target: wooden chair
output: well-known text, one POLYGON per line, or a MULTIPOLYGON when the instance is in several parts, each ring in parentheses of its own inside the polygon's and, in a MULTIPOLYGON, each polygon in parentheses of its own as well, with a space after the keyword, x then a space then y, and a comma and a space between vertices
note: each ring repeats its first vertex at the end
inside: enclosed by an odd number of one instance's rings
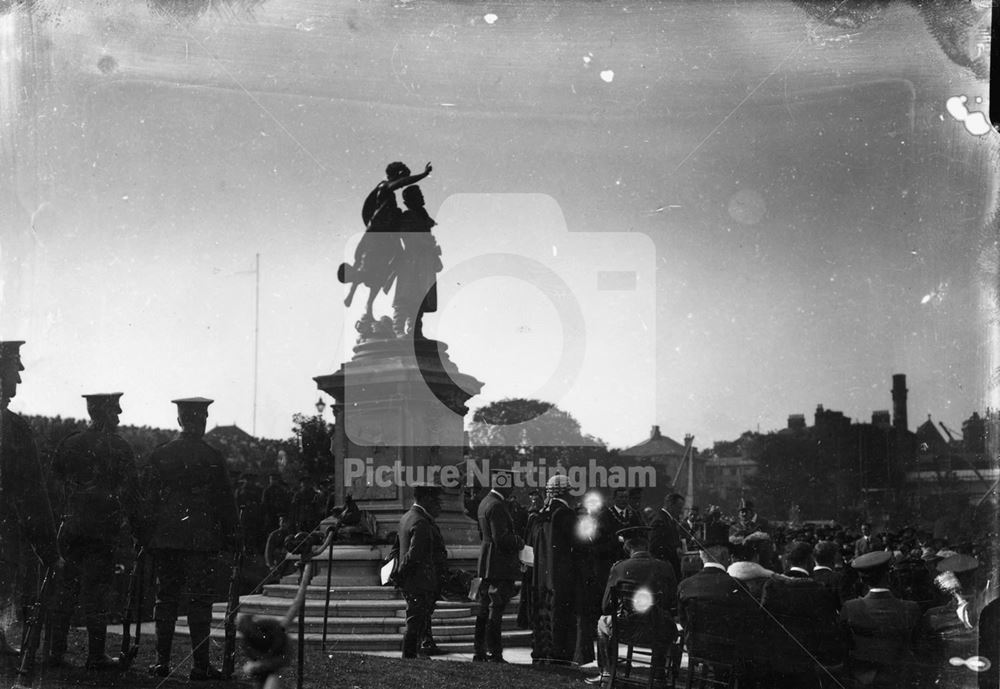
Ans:
MULTIPOLYGON (((627 582, 621 582, 612 592, 612 605, 615 612, 611 616, 611 631, 609 647, 609 678, 607 689, 623 686, 644 686, 651 689, 656 681, 656 669, 652 665, 652 645, 655 640, 662 640, 668 637, 676 640, 676 626, 664 607, 660 607, 662 602, 662 593, 647 590, 627 582), (640 664, 645 665, 648 671, 645 678, 633 677, 632 670, 640 664), (624 658, 619 653, 619 644, 627 646, 624 658)), ((664 653, 667 663, 665 680, 672 689, 676 686, 677 663, 672 662, 675 656, 669 643, 664 653)))
POLYGON ((694 599, 686 602, 687 627, 684 631, 684 642, 688 655, 688 672, 686 689, 691 689, 697 674, 699 689, 709 686, 733 689, 737 686, 737 650, 736 637, 740 625, 735 620, 732 606, 717 602, 694 599))

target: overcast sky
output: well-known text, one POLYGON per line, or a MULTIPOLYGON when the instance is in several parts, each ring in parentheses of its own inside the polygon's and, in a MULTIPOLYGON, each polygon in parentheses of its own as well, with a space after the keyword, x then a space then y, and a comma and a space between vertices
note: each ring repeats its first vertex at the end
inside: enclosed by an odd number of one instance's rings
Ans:
POLYGON ((83 416, 83 392, 124 390, 122 423, 174 427, 173 396, 214 397, 211 421, 252 429, 255 254, 261 255, 258 435, 286 437, 295 411, 312 413, 318 394, 312 377, 333 372, 350 353, 357 308, 346 313, 335 271, 359 237, 361 202, 392 160, 436 167, 422 185, 444 255, 439 314, 427 317, 427 334, 447 342, 453 362, 486 384, 472 407, 508 396, 543 397, 578 417, 586 431, 620 447, 641 441, 654 423, 678 441, 691 432, 702 447, 750 429, 772 430, 822 404, 860 420, 891 406, 891 374, 908 374, 910 428, 932 415, 953 427, 988 403, 992 312, 982 287, 990 282, 995 135, 976 136, 946 108, 949 97, 965 96, 969 108, 988 110, 986 85, 946 58, 914 8, 897 2, 859 30, 823 26, 791 3, 476 2, 265 0, 248 13, 239 9, 182 20, 150 12, 146 2, 51 2, 32 15, 13 9, 0 19, 0 214, 3 289, 0 338, 26 340, 24 384, 12 406, 21 412, 83 416), (550 290, 531 262, 540 262, 569 286, 569 293, 550 290), (601 275, 635 273, 635 289, 607 289, 601 275), (580 363, 571 379, 551 381, 563 356, 580 363), (580 310, 584 330, 568 328, 566 315, 580 310), (526 259, 501 265, 496 252, 526 259))

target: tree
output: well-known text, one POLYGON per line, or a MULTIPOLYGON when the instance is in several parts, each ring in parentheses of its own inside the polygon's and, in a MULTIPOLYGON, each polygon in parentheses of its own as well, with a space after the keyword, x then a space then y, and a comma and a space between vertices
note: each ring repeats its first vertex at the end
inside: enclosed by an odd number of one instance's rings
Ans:
POLYGON ((333 426, 325 422, 320 416, 297 413, 292 416, 293 424, 293 430, 298 447, 297 458, 301 465, 302 470, 314 477, 332 474, 334 458, 331 449, 331 440, 333 433, 333 426))
POLYGON ((583 432, 579 422, 570 414, 554 404, 536 399, 509 398, 483 406, 475 411, 469 429, 469 442, 475 458, 488 460, 493 468, 509 468, 517 462, 524 466, 528 461, 538 467, 544 458, 546 469, 550 472, 559 466, 567 469, 574 466, 585 466, 592 458, 599 464, 606 464, 611 456, 602 440, 583 432))

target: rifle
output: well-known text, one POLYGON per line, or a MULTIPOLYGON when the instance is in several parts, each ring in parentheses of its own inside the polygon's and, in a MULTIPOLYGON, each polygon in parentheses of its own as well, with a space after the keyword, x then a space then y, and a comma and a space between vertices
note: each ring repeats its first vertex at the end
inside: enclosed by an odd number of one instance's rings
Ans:
POLYGON ((35 671, 35 658, 41 639, 42 628, 44 624, 46 613, 46 605, 56 574, 56 570, 50 566, 45 569, 43 579, 36 598, 30 607, 23 636, 23 643, 17 673, 17 679, 12 689, 29 689, 33 686, 35 671))
POLYGON ((327 639, 331 589, 332 571, 334 562, 333 553, 332 540, 335 536, 336 531, 335 527, 329 527, 327 534, 327 566, 324 611, 322 639, 322 651, 325 652, 327 639))
MULTIPOLYGON (((229 680, 235 672, 236 637, 236 618, 239 605, 239 583, 244 557, 244 548, 241 538, 236 545, 231 568, 224 627, 225 631, 225 636, 223 653, 222 676, 224 680, 229 680)), ((238 521, 242 533, 243 511, 242 508, 239 513, 238 521)))
POLYGON ((127 670, 137 656, 141 632, 144 576, 144 561, 145 549, 140 547, 137 552, 130 578, 125 608, 123 616, 123 634, 119 659, 119 664, 122 670, 127 670), (135 638, 133 643, 131 633, 131 624, 134 618, 135 625, 135 638))

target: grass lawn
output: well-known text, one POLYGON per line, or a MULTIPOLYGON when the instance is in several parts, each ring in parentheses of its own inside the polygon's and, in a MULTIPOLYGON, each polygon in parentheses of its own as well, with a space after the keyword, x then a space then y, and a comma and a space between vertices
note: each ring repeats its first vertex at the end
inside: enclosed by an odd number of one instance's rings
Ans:
MULTIPOLYGON (((305 689, 440 689, 473 687, 487 689, 583 689, 582 679, 593 672, 553 666, 500 665, 443 660, 408 660, 348 653, 323 654, 319 648, 306 648, 305 689)), ((72 687, 172 687, 182 685, 231 689, 248 689, 254 685, 243 677, 227 682, 189 682, 187 676, 191 666, 189 657, 190 645, 186 636, 175 636, 174 648, 175 675, 166 679, 150 677, 145 670, 154 660, 153 639, 143 636, 135 666, 125 673, 87 673, 82 668, 86 655, 86 636, 83 630, 71 630, 69 659, 76 667, 63 669, 39 667, 34 686, 39 689, 60 689, 72 687)), ((15 662, 7 661, 0 667, 0 689, 11 687, 16 677, 15 662)), ((296 687, 296 669, 293 664, 283 674, 284 688, 289 689, 296 687)), ((212 662, 217 668, 221 661, 222 645, 213 639, 212 662)), ((109 636, 109 650, 116 654, 120 637, 109 636)), ((242 665, 242 656, 238 652, 237 665, 242 665)))

